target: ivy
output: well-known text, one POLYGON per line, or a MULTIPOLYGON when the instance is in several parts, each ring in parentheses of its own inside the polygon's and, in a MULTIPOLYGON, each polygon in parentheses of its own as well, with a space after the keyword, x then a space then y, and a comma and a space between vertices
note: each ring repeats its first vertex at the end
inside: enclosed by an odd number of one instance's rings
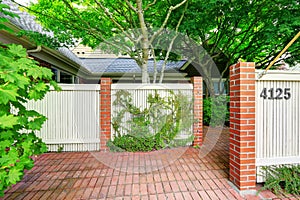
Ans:
POLYGON ((278 166, 267 166, 262 168, 265 174, 261 174, 266 178, 264 185, 260 190, 260 191, 268 189, 272 191, 276 194, 281 193, 286 193, 300 195, 300 166, 298 165, 282 165, 278 166))
POLYGON ((138 151, 149 151, 179 146, 184 146, 193 141, 193 135, 191 129, 193 118, 192 110, 193 102, 186 96, 181 93, 175 94, 173 91, 169 91, 169 97, 162 97, 156 92, 148 95, 147 100, 148 107, 144 108, 140 108, 134 105, 132 95, 127 91, 121 90, 116 93, 116 99, 113 103, 113 105, 118 111, 115 112, 112 121, 112 126, 115 132, 114 139, 113 141, 109 141, 107 145, 108 145, 111 151, 129 151, 133 152, 138 151), (188 137, 184 139, 177 138, 181 132, 188 133, 188 137))

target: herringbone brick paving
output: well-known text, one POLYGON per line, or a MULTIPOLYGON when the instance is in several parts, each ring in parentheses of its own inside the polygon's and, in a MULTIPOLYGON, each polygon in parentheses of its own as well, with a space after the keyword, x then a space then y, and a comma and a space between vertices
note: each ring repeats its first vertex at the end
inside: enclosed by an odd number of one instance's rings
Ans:
POLYGON ((227 199, 247 199, 251 200, 260 199, 298 199, 294 196, 277 196, 269 191, 262 192, 257 196, 253 195, 241 196, 232 188, 228 182, 228 143, 229 133, 226 127, 218 138, 218 129, 213 129, 208 132, 213 137, 206 137, 207 140, 202 149, 191 148, 193 147, 169 149, 146 153, 119 153, 97 152, 78 152, 56 153, 47 153, 36 158, 35 167, 31 170, 26 172, 23 180, 5 192, 4 199, 112 199, 116 200, 121 199, 179 199, 193 200, 204 199, 220 200, 227 199), (218 141, 212 150, 206 155, 208 149, 213 145, 213 140, 218 141))

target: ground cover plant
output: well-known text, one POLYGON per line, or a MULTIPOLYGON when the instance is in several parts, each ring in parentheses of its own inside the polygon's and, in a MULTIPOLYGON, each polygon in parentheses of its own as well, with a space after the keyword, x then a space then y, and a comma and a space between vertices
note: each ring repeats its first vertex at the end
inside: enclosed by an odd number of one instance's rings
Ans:
POLYGON ((266 180, 262 189, 260 190, 264 190, 267 189, 272 191, 276 194, 281 193, 281 192, 286 193, 300 195, 300 166, 298 165, 283 165, 279 166, 268 166, 263 168, 264 174, 264 176, 266 180))

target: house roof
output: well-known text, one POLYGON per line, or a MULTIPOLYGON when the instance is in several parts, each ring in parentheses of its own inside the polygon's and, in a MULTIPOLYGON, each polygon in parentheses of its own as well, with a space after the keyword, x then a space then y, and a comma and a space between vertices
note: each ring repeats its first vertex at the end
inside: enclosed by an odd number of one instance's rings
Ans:
MULTIPOLYGON (((14 17, 16 18, 9 17, 11 16, 6 16, 1 13, 0 12, 0 16, 2 16, 8 18, 12 24, 23 30, 38 32, 39 33, 44 34, 50 37, 54 37, 54 34, 51 32, 43 29, 43 27, 39 24, 35 22, 35 17, 26 12, 19 10, 19 6, 10 0, 2 0, 2 3, 7 5, 10 7, 10 11, 13 13, 17 14, 20 18, 14 17)), ((57 49, 57 51, 67 57, 67 58, 83 67, 84 67, 84 65, 78 57, 71 51, 67 48, 65 47, 61 47, 57 49)))
MULTIPOLYGON (((93 73, 106 73, 104 72, 111 73, 141 73, 141 69, 133 59, 129 58, 81 58, 81 60, 84 64, 87 69, 93 73)), ((184 61, 173 61, 167 62, 165 70, 165 72, 172 72, 179 71, 182 66, 184 65, 186 61, 182 60, 184 61)), ((149 59, 148 64, 148 71, 151 73, 155 72, 154 71, 154 61, 149 59)), ((157 61, 157 71, 160 72, 164 61, 160 60, 161 61, 157 61)))

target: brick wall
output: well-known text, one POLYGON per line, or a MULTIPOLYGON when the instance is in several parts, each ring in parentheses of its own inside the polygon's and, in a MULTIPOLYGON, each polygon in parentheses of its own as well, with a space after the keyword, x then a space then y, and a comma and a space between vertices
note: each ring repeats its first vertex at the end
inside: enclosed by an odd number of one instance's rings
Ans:
POLYGON ((111 86, 112 82, 111 78, 101 78, 100 85, 101 85, 100 96, 100 150, 103 151, 107 151, 108 149, 107 144, 106 146, 107 141, 111 138, 111 86))
POLYGON ((255 63, 242 62, 230 67, 230 153, 230 181, 241 191, 255 189, 256 183, 255 153, 255 63))
POLYGON ((194 139, 193 146, 202 145, 203 137, 203 133, 202 110, 203 91, 202 84, 203 84, 202 79, 202 77, 194 77, 192 78, 193 86, 194 105, 194 119, 196 120, 193 125, 193 130, 195 138, 194 139))

